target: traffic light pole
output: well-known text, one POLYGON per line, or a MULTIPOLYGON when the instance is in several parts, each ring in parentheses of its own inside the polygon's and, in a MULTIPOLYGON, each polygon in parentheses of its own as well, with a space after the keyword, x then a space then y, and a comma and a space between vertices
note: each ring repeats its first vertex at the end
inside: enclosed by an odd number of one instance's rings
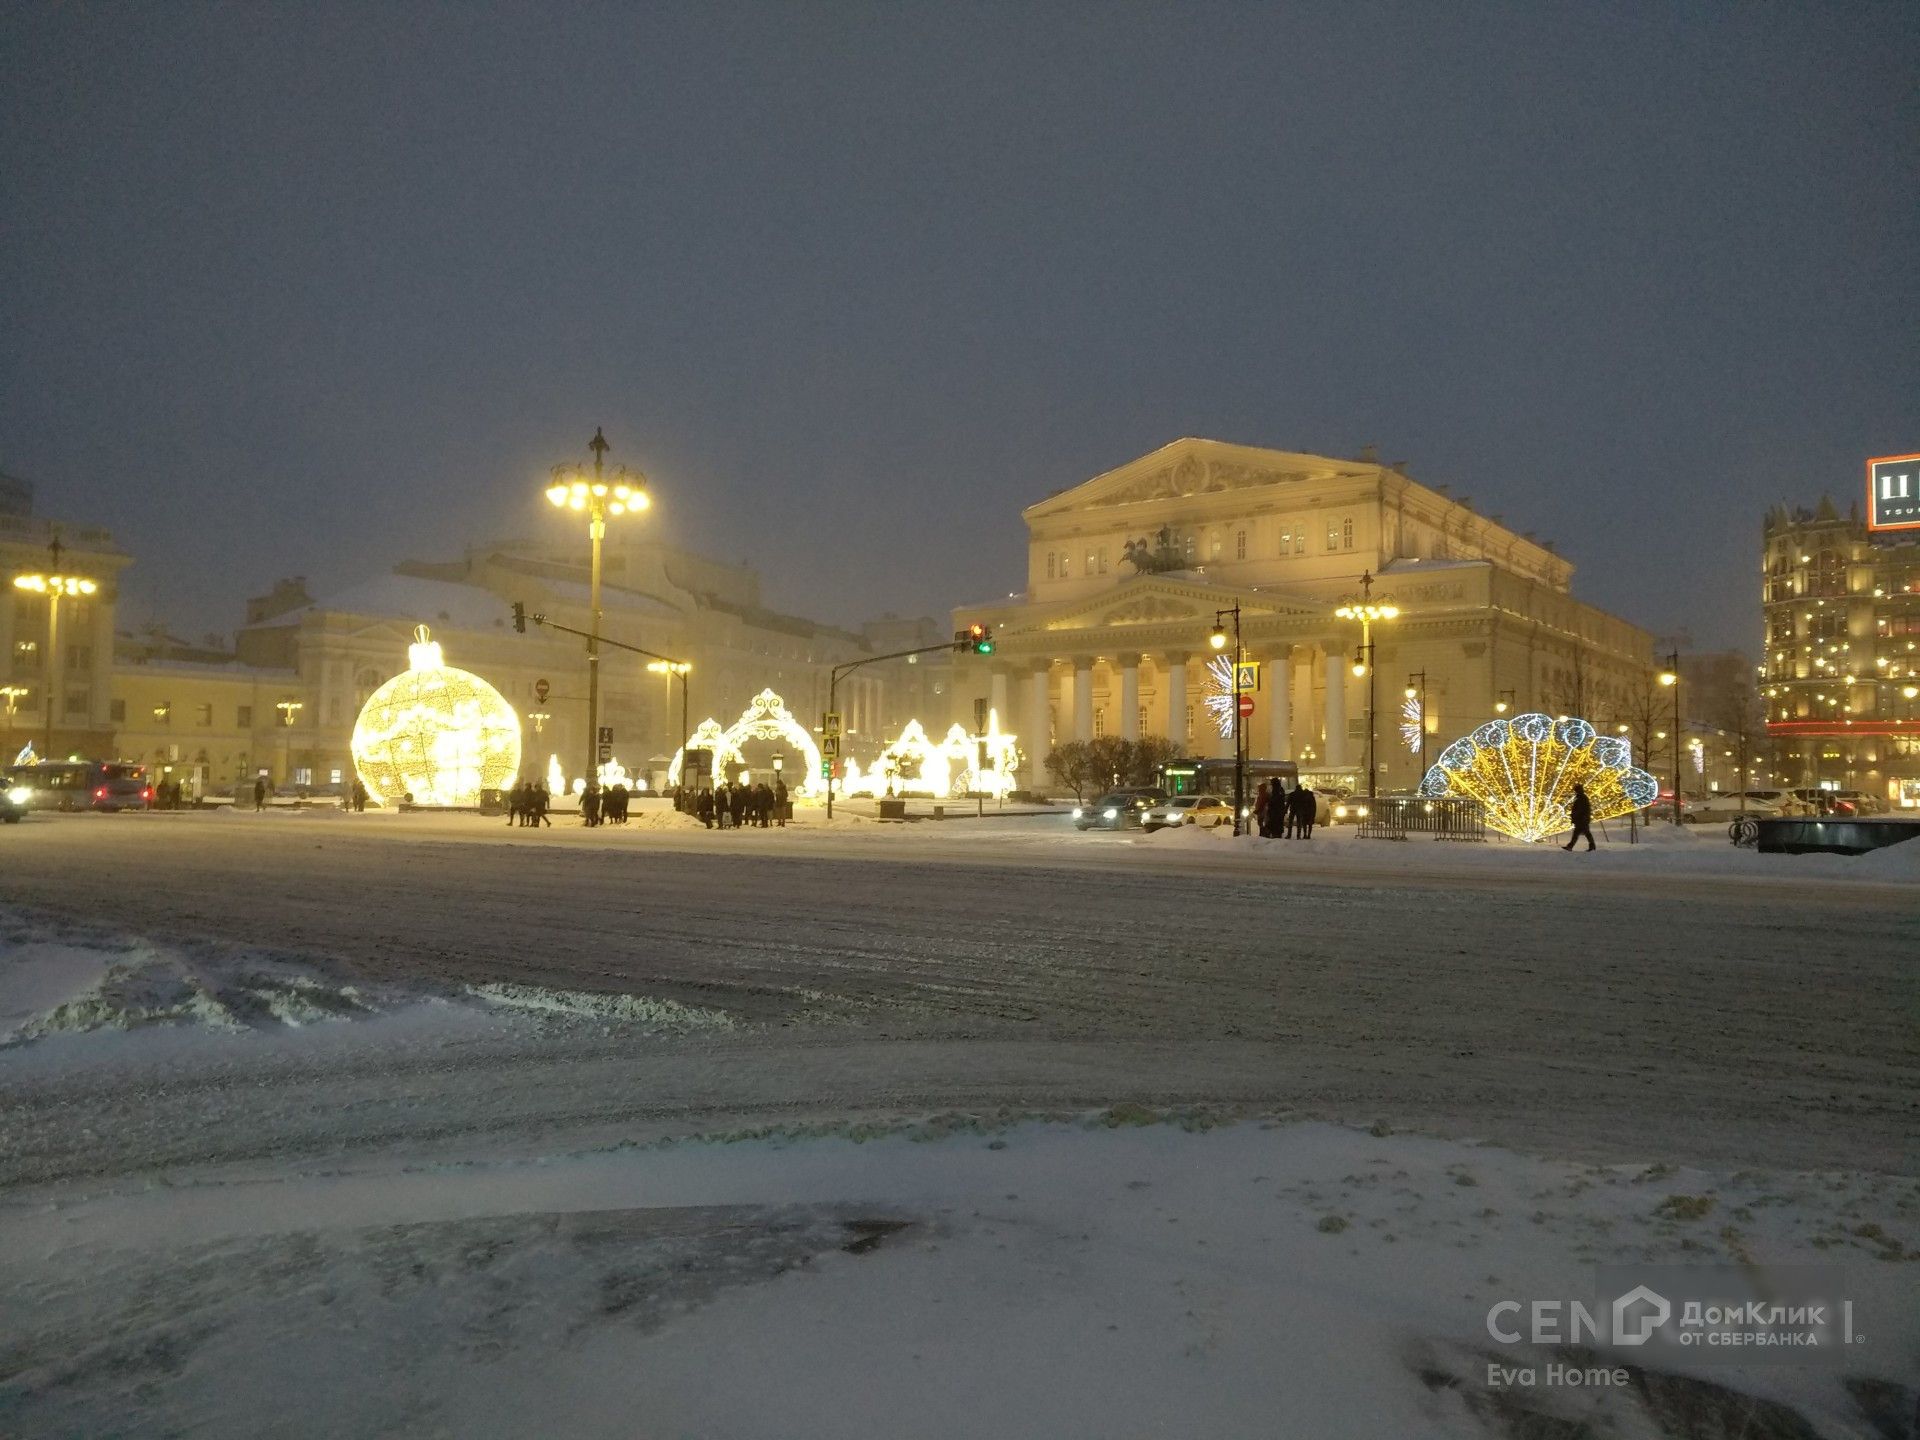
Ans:
MULTIPOLYGON (((951 641, 862 658, 835 666, 830 672, 828 714, 838 715, 837 686, 843 676, 867 665, 926 654, 963 649, 961 641, 951 641)), ((835 766, 838 756, 827 764, 827 819, 832 820, 835 791, 835 766)))
MULTIPOLYGON (((684 768, 687 743, 690 738, 689 721, 688 679, 691 662, 659 654, 643 648, 596 635, 552 621, 540 613, 527 613, 520 602, 514 602, 515 629, 524 632, 526 622, 585 639, 591 645, 596 644, 630 652, 666 663, 678 674, 682 688, 682 719, 683 741, 681 749, 684 782, 684 768)), ((597 752, 598 738, 597 733, 591 737, 596 763, 590 774, 598 774, 597 752)))

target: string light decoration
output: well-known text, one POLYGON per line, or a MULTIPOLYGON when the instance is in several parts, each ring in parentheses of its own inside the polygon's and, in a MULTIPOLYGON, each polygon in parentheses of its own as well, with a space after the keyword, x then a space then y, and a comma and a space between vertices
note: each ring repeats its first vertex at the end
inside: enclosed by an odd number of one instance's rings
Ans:
POLYGON ((1225 654, 1212 657, 1206 666, 1207 685, 1203 700, 1221 738, 1231 738, 1234 733, 1238 696, 1235 684, 1235 672, 1233 659, 1225 654))
POLYGON ((1570 829, 1569 807, 1576 782, 1585 786, 1595 820, 1614 818, 1645 807, 1659 799, 1659 781, 1631 763, 1631 745, 1619 737, 1601 737, 1586 720, 1529 713, 1507 720, 1492 720, 1447 747, 1423 778, 1418 792, 1425 797, 1467 797, 1482 803, 1488 826, 1529 843, 1570 829))
POLYGON ((482 790, 507 788, 518 771, 522 753, 519 717, 498 691, 480 677, 444 664, 441 647, 430 639, 429 628, 421 624, 409 649, 409 670, 380 686, 361 708, 351 739, 351 752, 358 775, 376 800, 387 805, 410 795, 417 805, 476 806, 482 790))
POLYGON ((1419 695, 1406 697, 1401 708, 1402 719, 1399 729, 1402 740, 1409 750, 1416 752, 1420 750, 1425 720, 1423 708, 1419 695))
MULTIPOLYGON (((713 775, 726 775, 729 762, 746 763, 742 747, 749 741, 784 741, 804 755, 804 777, 793 786, 793 794, 807 796, 825 792, 817 778, 821 762, 818 747, 804 727, 793 718, 780 695, 767 688, 758 693, 735 723, 724 730, 711 716, 697 726, 690 740, 690 748, 711 750, 713 775)), ((686 750, 677 750, 668 768, 667 782, 670 786, 678 784, 686 750)))
POLYGON ((1696 737, 1690 740, 1688 746, 1695 774, 1703 774, 1705 769, 1704 739, 1696 737))

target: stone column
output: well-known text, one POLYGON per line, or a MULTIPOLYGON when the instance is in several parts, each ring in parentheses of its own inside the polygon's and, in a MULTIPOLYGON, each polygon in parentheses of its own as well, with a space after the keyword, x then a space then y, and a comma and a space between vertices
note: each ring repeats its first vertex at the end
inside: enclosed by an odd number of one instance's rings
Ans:
POLYGON ((1017 743, 1029 758, 1028 788, 1040 789, 1045 774, 1044 759, 1052 748, 1050 706, 1050 670, 1043 661, 1028 677, 1025 727, 1018 733, 1017 743))
POLYGON ((1324 763, 1329 767, 1341 767, 1347 763, 1347 726, 1345 701, 1346 667, 1346 653, 1344 645, 1336 641, 1324 643, 1321 647, 1325 666, 1325 687, 1324 704, 1325 730, 1324 763))
POLYGON ((1071 685, 1073 738, 1084 742, 1093 739, 1092 716, 1093 684, 1092 661, 1084 657, 1076 657, 1072 663, 1071 685))
POLYGON ((1266 757, 1276 760, 1293 759, 1294 755, 1291 733, 1290 677, 1292 645, 1277 646, 1270 660, 1266 686, 1270 725, 1266 757))
POLYGON ((1189 748, 1189 738, 1186 728, 1186 688, 1188 655, 1183 652, 1172 652, 1164 657, 1165 692, 1167 708, 1166 735, 1175 747, 1176 753, 1185 755, 1189 748))
POLYGON ((1008 704, 1008 672, 1002 667, 995 666, 990 677, 989 705, 1000 726, 1004 729, 1013 729, 1008 704))
POLYGON ((1124 739, 1137 741, 1140 737, 1139 710, 1139 655, 1130 653, 1121 663, 1120 724, 1120 734, 1124 739))

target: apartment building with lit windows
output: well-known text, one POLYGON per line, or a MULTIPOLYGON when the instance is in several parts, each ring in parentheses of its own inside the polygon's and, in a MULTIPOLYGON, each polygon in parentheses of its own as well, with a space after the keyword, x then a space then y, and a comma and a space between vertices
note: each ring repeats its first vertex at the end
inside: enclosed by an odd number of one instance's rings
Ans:
POLYGON ((1776 507, 1765 518, 1763 533, 1764 656, 1761 683, 1776 770, 1798 785, 1867 791, 1899 809, 1920 809, 1920 542, 1917 530, 1874 531, 1853 506, 1844 515, 1825 497, 1815 509, 1776 507))

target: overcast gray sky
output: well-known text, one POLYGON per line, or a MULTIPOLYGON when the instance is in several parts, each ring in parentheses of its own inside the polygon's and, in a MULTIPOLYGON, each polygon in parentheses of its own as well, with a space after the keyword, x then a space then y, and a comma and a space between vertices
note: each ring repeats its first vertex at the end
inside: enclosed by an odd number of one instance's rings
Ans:
POLYGON ((1578 593, 1660 633, 1685 624, 1702 646, 1755 642, 1758 523, 1768 503, 1858 492, 1864 456, 1920 448, 1920 6, 1905 4, 1048 5, 22 4, 0 14, 0 467, 37 481, 44 511, 112 526, 136 556, 127 618, 229 630, 245 596, 292 572, 324 587, 553 520, 537 492, 548 465, 580 456, 595 424, 656 483, 654 527, 684 546, 761 566, 771 603, 834 620, 945 608, 1019 587, 1023 505, 1183 434, 1345 455, 1368 442, 1570 555, 1578 593))

